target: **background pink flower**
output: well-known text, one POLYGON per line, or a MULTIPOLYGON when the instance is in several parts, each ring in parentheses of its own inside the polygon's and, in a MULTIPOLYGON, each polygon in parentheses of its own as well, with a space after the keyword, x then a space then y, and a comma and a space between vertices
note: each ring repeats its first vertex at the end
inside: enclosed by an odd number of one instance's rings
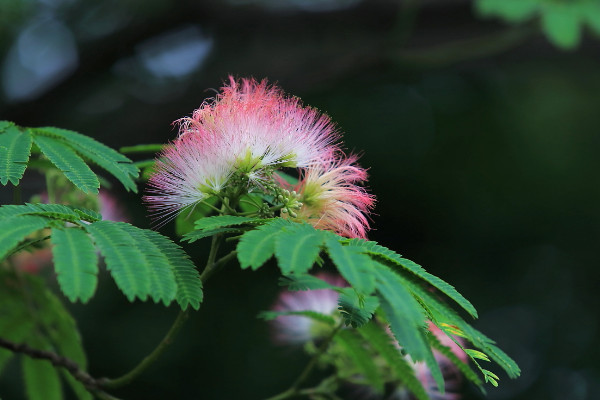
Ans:
MULTIPOLYGON (((322 314, 335 316, 338 312, 338 294, 335 290, 329 289, 319 289, 317 290, 295 291, 285 291, 281 292, 272 308, 273 311, 314 311, 322 314)), ((275 341, 280 344, 300 344, 319 337, 323 328, 328 331, 330 327, 323 327, 322 324, 308 317, 300 316, 280 316, 271 321, 272 329, 275 341)), ((315 275, 319 278, 335 286, 345 287, 347 284, 340 276, 324 273, 315 275)))

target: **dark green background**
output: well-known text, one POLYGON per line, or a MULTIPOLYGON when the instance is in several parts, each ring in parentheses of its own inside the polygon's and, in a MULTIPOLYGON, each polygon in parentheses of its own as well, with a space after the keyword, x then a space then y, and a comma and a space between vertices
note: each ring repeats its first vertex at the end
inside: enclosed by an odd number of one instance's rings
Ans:
MULTIPOLYGON (((451 283, 477 307, 481 318, 473 324, 494 339, 522 366, 522 377, 512 382, 494 366, 501 379, 499 389, 489 388, 489 399, 595 399, 600 395, 597 250, 600 244, 600 188, 596 180, 600 166, 600 42, 588 34, 578 50, 566 53, 555 48, 536 32, 504 48, 494 37, 515 29, 496 21, 477 18, 468 1, 424 1, 420 9, 403 8, 408 2, 354 1, 351 7, 317 11, 294 6, 273 9, 252 1, 93 1, 7 1, 0 4, 0 50, 4 90, 0 103, 0 117, 24 126, 57 126, 82 132, 115 147, 169 141, 176 133, 170 122, 191 113, 229 74, 276 80, 284 89, 330 115, 340 125, 347 149, 363 154, 360 163, 370 171, 369 187, 378 198, 370 237, 401 253, 451 283), (51 61, 53 48, 40 39, 33 48, 22 39, 25 31, 36 25, 42 32, 54 22, 72 42, 78 58, 70 70, 27 97, 6 94, 7 77, 28 65, 26 57, 18 54, 19 43, 35 55, 38 64, 51 61), (187 74, 167 77, 154 74, 144 64, 144 54, 162 54, 174 44, 156 39, 177 31, 181 40, 193 34, 211 43, 207 57, 187 74), (470 43, 444 51, 445 44, 478 39, 484 43, 470 43)), ((277 274, 272 265, 254 274, 233 265, 207 283, 204 303, 161 361, 132 385, 114 393, 125 399, 260 399, 287 388, 306 362, 301 352, 270 345, 268 328, 255 314, 271 305, 277 292, 277 274)), ((114 376, 129 369, 158 342, 177 313, 175 307, 127 302, 104 273, 95 297, 85 306, 70 306, 79 321, 93 376, 114 376)), ((13 362, 0 380, 0 396, 5 400, 22 397, 18 364, 13 362)), ((150 226, 139 196, 117 191, 137 225, 150 226)), ((28 172, 23 186, 29 194, 44 190, 38 177, 28 172)), ((201 263, 206 251, 202 244, 184 247, 201 263)), ((473 388, 465 388, 468 398, 479 398, 473 388)), ((10 201, 10 191, 2 189, 3 204, 10 201)), ((173 235, 172 226, 160 231, 173 235)))

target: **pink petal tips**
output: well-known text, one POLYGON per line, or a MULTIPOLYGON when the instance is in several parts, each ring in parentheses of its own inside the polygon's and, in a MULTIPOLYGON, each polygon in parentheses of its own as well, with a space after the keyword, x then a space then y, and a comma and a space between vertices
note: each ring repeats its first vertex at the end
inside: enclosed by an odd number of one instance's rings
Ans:
POLYGON ((298 98, 286 96, 278 87, 250 79, 230 80, 214 98, 205 101, 190 117, 178 120, 180 127, 179 136, 160 155, 153 174, 149 180, 147 194, 144 198, 155 217, 164 224, 182 211, 214 196, 235 205, 241 197, 250 193, 261 193, 273 199, 264 210, 279 210, 289 217, 311 222, 317 228, 330 230, 347 237, 365 237, 369 226, 367 216, 374 203, 374 197, 356 184, 366 180, 366 171, 355 165, 356 156, 345 157, 337 142, 340 136, 334 124, 329 117, 310 107, 304 106, 298 98), (281 168, 296 169, 301 179, 297 186, 282 183, 275 172, 281 168))

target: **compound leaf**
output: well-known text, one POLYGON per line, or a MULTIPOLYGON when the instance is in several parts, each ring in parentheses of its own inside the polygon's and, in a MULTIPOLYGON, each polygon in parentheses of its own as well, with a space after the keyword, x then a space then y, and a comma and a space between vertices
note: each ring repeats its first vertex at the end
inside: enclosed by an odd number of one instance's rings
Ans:
POLYGON ((90 137, 68 130, 52 127, 43 127, 34 129, 36 134, 62 139, 64 143, 69 145, 78 153, 93 162, 107 171, 117 178, 124 186, 129 191, 137 192, 137 186, 134 180, 139 176, 139 169, 134 165, 130 159, 120 153, 90 137))
POLYGON ((347 280, 350 285, 361 293, 367 295, 373 292, 375 288, 375 277, 373 273, 373 262, 369 256, 361 252, 359 248, 351 246, 344 246, 339 242, 338 237, 332 235, 326 241, 327 250, 331 259, 337 267, 342 276, 347 280))
POLYGON ((190 305, 193 309, 198 310, 203 299, 202 282, 198 271, 186 253, 176 244, 167 238, 153 231, 144 229, 140 230, 146 238, 156 246, 156 250, 162 253, 168 260, 176 285, 176 292, 175 299, 184 311, 190 305))
POLYGON ((310 225, 295 223, 284 228, 281 234, 276 237, 275 244, 275 255, 282 273, 286 275, 293 273, 298 274, 306 273, 313 265, 321 250, 321 246, 325 238, 324 232, 316 229, 310 225))
POLYGON ((291 222, 281 219, 276 219, 247 232, 241 237, 237 246, 237 254, 240 264, 243 269, 250 267, 255 270, 261 267, 266 261, 272 257, 275 251, 275 238, 280 235, 284 226, 289 226, 291 222))

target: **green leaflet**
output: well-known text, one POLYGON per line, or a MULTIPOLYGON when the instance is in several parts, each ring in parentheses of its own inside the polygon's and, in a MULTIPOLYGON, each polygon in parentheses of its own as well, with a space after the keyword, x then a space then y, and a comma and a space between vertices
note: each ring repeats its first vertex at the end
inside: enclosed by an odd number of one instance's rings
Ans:
POLYGON ((61 141, 53 138, 42 136, 34 136, 34 141, 38 146, 42 152, 58 169, 62 171, 69 180, 83 192, 97 194, 99 186, 99 182, 97 177, 82 159, 69 147, 61 141))
POLYGON ((410 260, 401 257, 400 255, 389 249, 379 245, 374 242, 365 241, 357 239, 354 239, 349 242, 349 247, 356 247, 371 255, 376 257, 379 261, 387 265, 391 264, 399 266, 415 275, 426 282, 430 284, 445 294, 466 310, 472 317, 477 318, 477 312, 473 305, 465 298, 451 285, 439 278, 427 272, 424 268, 410 260))
POLYGON ((379 304, 377 297, 360 295, 352 288, 345 288, 340 290, 340 294, 338 300, 339 309, 342 314, 344 321, 347 326, 351 326, 355 328, 359 327, 367 323, 372 317, 379 304))
POLYGON ((255 270, 262 266, 268 259, 272 257, 275 251, 275 240, 277 236, 281 234, 283 227, 288 226, 292 223, 283 219, 276 219, 246 233, 241 237, 237 247, 237 254, 240 264, 243 269, 250 267, 255 270))
POLYGON ((168 258, 176 284, 176 294, 175 299, 184 311, 190 305, 193 309, 198 310, 203 299, 202 283, 198 271, 186 253, 177 245, 167 238, 153 231, 145 229, 141 230, 148 240, 154 244, 158 250, 168 258))
POLYGON ((297 274, 302 274, 307 272, 313 265, 321 250, 322 245, 326 235, 323 231, 317 230, 309 224, 290 224, 289 226, 285 226, 280 234, 275 238, 275 255, 282 274, 287 275, 292 273, 297 274))
POLYGON ((351 246, 343 246, 339 241, 339 236, 331 235, 326 241, 327 250, 331 259, 337 267, 342 276, 346 279, 351 286, 363 294, 367 295, 372 293, 375 288, 375 277, 373 273, 373 262, 370 257, 362 253, 359 248, 351 246))
POLYGON ((344 352, 350 359, 359 374, 362 375, 377 393, 382 393, 384 386, 383 378, 373 360, 372 355, 368 352, 360 338, 353 330, 340 330, 334 338, 335 343, 342 348, 344 352))
POLYGON ((45 228, 48 223, 48 219, 37 216, 21 215, 19 216, 10 217, 0 219, 0 260, 3 260, 9 253, 16 246, 28 235, 38 230, 45 228))
POLYGON ((175 298, 184 309, 190 304, 197 310, 202 299, 201 283, 198 273, 185 253, 175 244, 165 237, 153 231, 137 228, 127 223, 107 221, 99 221, 86 226, 105 259, 107 267, 121 290, 132 302, 136 297, 144 301, 149 296, 156 302, 162 301, 166 306, 175 298))
POLYGON ((195 223, 195 229, 200 230, 208 230, 217 228, 233 226, 238 225, 263 221, 269 221, 264 219, 258 218, 240 216, 228 215, 221 215, 219 216, 214 216, 202 218, 198 219, 195 223))
POLYGON ((461 372, 465 377, 476 385, 481 386, 482 382, 478 376, 475 371, 457 357, 455 353, 448 347, 442 344, 437 337, 433 334, 427 334, 426 337, 431 347, 437 350, 451 361, 461 372))
POLYGON ((12 217, 22 215, 35 215, 55 219, 67 221, 75 223, 84 220, 90 222, 100 221, 101 215, 91 210, 81 209, 70 206, 58 204, 33 204, 27 203, 23 205, 5 205, 0 208, 0 218, 12 217))
POLYGON ((427 393, 419 380, 415 375, 414 369, 402 355, 399 349, 392 344, 392 338, 384 331, 382 327, 372 321, 357 330, 358 332, 370 345, 387 363, 393 371, 395 376, 415 395, 418 400, 429 400, 427 393))
POLYGON ((187 242, 192 243, 200 239, 213 236, 217 234, 236 233, 243 233, 245 230, 238 228, 224 227, 219 228, 202 230, 196 230, 185 234, 182 240, 187 242))
POLYGON ((129 191, 137 192, 137 186, 134 180, 138 177, 139 171, 137 167, 133 165, 132 161, 125 156, 111 148, 97 141, 92 138, 73 131, 51 127, 35 128, 35 134, 63 139, 64 143, 72 147, 76 152, 90 160, 110 173, 118 179, 124 186, 129 191))
POLYGON ((0 137, 0 183, 5 186, 9 181, 16 186, 23 175, 28 162, 31 150, 32 140, 30 132, 26 130, 22 131, 17 127, 13 125, 8 125, 1 130, 0 137))
POLYGON ((78 228, 70 228, 66 229, 54 229, 52 233, 51 241, 53 245, 52 251, 55 269, 60 287, 63 292, 72 303, 79 299, 85 304, 93 295, 97 286, 98 262, 95 248, 89 236, 82 230, 78 228))
POLYGON ((318 312, 309 310, 303 311, 284 311, 280 312, 276 311, 264 311, 259 313, 258 317, 268 321, 273 320, 281 316, 299 316, 309 318, 318 322, 324 323, 333 327, 336 322, 332 316, 323 314, 318 312))
POLYGON ((128 224, 124 224, 119 227, 127 232, 135 243, 143 250, 142 256, 152 272, 148 276, 150 283, 149 290, 149 294, 155 303, 157 303, 162 300, 163 304, 168 305, 174 300, 177 290, 177 286, 170 261, 166 254, 148 237, 156 235, 161 238, 163 237, 156 232, 150 231, 146 231, 128 224))
POLYGON ((424 337, 425 317, 422 312, 419 304, 405 287, 403 281, 399 279, 398 275, 384 265, 378 264, 376 269, 377 279, 377 288, 382 308, 390 325, 391 329, 399 344, 404 348, 414 361, 425 361, 442 394, 444 390, 444 380, 438 364, 433 355, 424 337))
POLYGON ((202 238, 212 236, 219 233, 232 233, 237 232, 241 233, 245 230, 236 226, 247 224, 254 224, 269 221, 269 219, 255 218, 239 216, 225 215, 221 215, 219 216, 214 216, 201 218, 196 221, 194 230, 186 234, 183 239, 192 242, 202 238))

